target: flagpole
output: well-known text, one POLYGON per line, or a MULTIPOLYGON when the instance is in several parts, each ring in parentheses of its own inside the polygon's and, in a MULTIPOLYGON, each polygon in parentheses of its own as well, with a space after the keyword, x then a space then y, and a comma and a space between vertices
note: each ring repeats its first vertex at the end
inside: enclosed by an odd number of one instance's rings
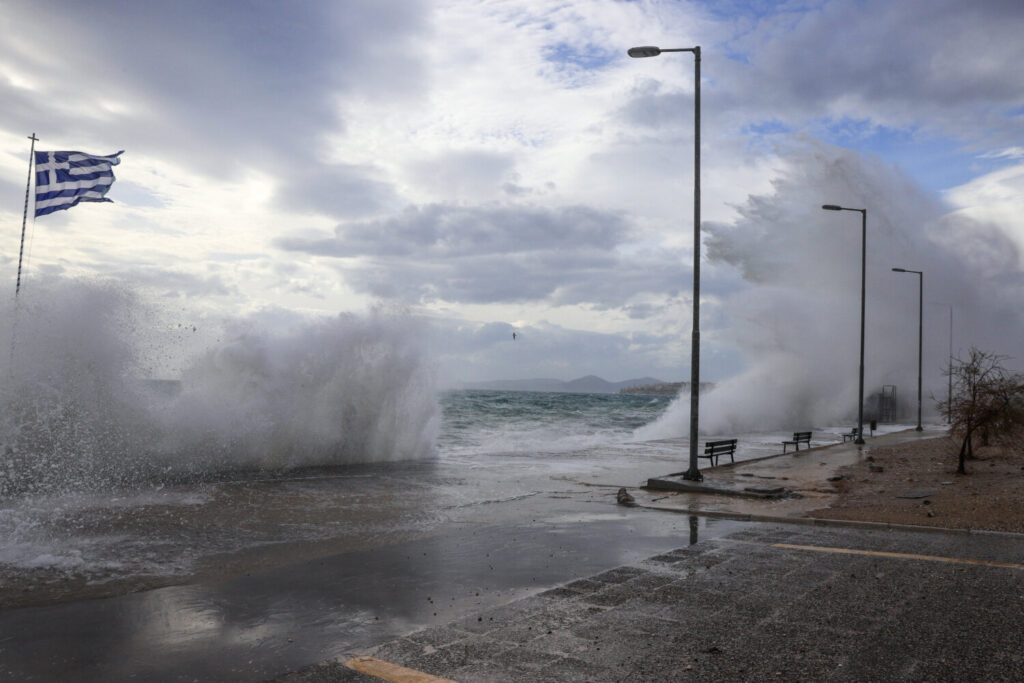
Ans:
POLYGON ((31 142, 28 174, 25 197, 23 216, 23 224, 21 234, 21 240, 19 252, 19 258, 16 283, 16 290, 15 295, 17 300, 20 289, 20 285, 24 244, 26 231, 28 202, 32 176, 32 166, 34 158, 34 144, 38 139, 33 132, 29 138, 31 142))

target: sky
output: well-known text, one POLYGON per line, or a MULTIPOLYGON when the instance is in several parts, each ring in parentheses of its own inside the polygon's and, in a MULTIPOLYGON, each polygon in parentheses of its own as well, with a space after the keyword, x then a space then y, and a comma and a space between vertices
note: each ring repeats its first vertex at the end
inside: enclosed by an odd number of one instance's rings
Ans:
MULTIPOLYGON (((707 2, 579 0, 392 0, 176 2, 0 0, 0 224, 0 275, 14 289, 31 132, 39 138, 37 149, 123 154, 107 203, 85 204, 28 222, 26 289, 50 278, 114 278, 187 325, 213 330, 225 319, 251 319, 274 325, 383 307, 422 319, 443 383, 596 374, 615 381, 636 377, 689 378, 693 243, 694 57, 687 52, 631 60, 625 51, 632 46, 701 47, 702 380, 721 382, 750 371, 768 339, 785 339, 810 310, 820 326, 857 310, 859 214, 820 211, 821 203, 867 207, 873 233, 872 296, 914 318, 915 283, 891 274, 886 254, 929 254, 928 284, 960 269, 976 274, 928 294, 927 331, 945 348, 947 315, 954 315, 957 349, 981 339, 1003 353, 1021 347, 1020 326, 998 327, 1019 312, 1024 275, 1024 5, 1017 0, 866 0, 707 2), (843 285, 809 306, 818 286, 811 276, 843 285), (992 315, 971 318, 971 311, 991 304, 992 315)), ((884 339, 914 340, 916 325, 876 331, 884 339)))

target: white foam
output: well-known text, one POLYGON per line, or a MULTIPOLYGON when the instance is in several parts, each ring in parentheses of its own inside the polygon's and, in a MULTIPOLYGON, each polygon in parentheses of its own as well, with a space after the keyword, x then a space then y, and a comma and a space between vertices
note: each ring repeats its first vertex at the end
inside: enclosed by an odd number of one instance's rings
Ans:
POLYGON ((6 339, 14 338, 11 367, 3 369, 9 378, 0 388, 0 449, 5 457, 0 496, 151 487, 166 478, 251 467, 270 469, 419 458, 432 454, 440 417, 432 366, 418 340, 423 336, 419 323, 401 312, 381 311, 301 322, 280 330, 250 319, 225 322, 206 350, 174 361, 184 368, 179 383, 156 385, 138 381, 158 359, 183 355, 160 321, 166 314, 143 302, 131 290, 113 283, 61 280, 34 287, 19 299, 17 311, 5 311, 6 339))

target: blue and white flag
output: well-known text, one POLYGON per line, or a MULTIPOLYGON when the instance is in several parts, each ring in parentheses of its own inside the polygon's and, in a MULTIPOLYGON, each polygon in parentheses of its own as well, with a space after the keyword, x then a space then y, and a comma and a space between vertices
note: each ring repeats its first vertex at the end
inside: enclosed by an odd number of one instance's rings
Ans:
POLYGON ((111 167, 119 163, 123 150, 108 156, 98 156, 72 151, 35 152, 36 179, 35 194, 35 216, 39 217, 56 211, 71 208, 81 201, 100 202, 111 202, 105 196, 115 178, 111 167))

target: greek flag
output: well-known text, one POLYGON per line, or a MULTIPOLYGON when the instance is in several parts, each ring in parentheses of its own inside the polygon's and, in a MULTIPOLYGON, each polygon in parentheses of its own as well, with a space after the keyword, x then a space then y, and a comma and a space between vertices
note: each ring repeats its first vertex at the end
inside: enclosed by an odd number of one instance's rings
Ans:
POLYGON ((108 156, 98 156, 72 151, 35 152, 36 177, 35 196, 35 216, 39 217, 56 211, 71 208, 81 201, 100 202, 111 202, 105 196, 114 180, 112 167, 120 162, 123 150, 108 156))

